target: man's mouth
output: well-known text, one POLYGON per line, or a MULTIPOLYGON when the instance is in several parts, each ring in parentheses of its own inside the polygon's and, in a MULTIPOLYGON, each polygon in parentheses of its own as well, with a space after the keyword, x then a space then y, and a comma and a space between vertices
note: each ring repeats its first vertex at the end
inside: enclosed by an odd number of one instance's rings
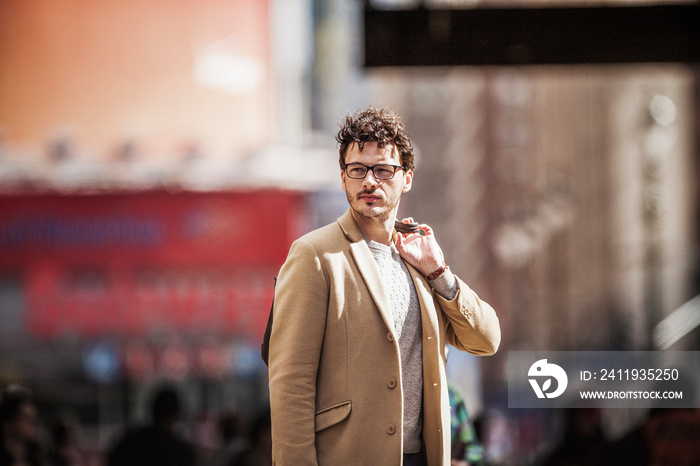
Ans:
POLYGON ((374 194, 364 193, 359 196, 360 198, 361 199, 367 202, 374 202, 382 199, 381 198, 380 196, 374 194))

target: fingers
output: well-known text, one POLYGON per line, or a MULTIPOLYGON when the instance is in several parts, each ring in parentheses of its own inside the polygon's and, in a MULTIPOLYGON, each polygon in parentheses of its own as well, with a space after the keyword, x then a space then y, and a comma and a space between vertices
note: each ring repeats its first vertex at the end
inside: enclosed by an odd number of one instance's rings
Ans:
POLYGON ((423 232, 426 232, 422 234, 429 235, 434 235, 433 229, 428 225, 426 224, 421 224, 417 227, 423 232))
MULTIPOLYGON (((426 224, 417 224, 417 228, 419 229, 418 233, 423 236, 426 235, 430 234, 430 235, 434 234, 432 228, 426 224)), ((399 222, 406 224, 416 223, 413 217, 405 217, 399 222)))
MULTIPOLYGON (((415 221, 413 217, 405 217, 400 222, 404 224, 416 224, 417 226, 417 230, 413 232, 423 236, 434 236, 434 231, 429 225, 425 224, 417 224, 415 221)), ((411 234, 406 231, 402 229, 402 233, 407 234, 411 234)))

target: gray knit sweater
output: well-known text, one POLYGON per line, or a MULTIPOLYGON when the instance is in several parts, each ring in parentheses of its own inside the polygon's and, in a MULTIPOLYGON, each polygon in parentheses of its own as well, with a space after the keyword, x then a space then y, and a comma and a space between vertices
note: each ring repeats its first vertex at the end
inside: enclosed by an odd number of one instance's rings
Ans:
MULTIPOLYGON (((413 281, 407 268, 394 245, 388 246, 370 240, 366 240, 369 247, 381 271, 382 283, 390 299, 395 327, 395 332, 398 337, 401 362, 401 379, 404 402, 403 432, 404 436, 404 453, 415 453, 421 451, 423 377, 422 372, 422 330, 420 305, 413 281)), ((456 296, 458 286, 455 278, 449 271, 429 284, 442 296, 451 300, 456 296)))

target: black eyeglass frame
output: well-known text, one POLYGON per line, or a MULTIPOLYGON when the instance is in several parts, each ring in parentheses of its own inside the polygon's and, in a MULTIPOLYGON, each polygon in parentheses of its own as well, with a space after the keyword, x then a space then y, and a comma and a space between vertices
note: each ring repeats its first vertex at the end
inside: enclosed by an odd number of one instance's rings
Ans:
POLYGON ((405 170, 404 166, 389 164, 379 164, 371 166, 367 165, 357 162, 352 162, 344 165, 344 171, 347 176, 352 179, 362 179, 366 178, 367 174, 371 171, 375 179, 382 181, 387 181, 393 179, 398 169, 405 170), (393 174, 388 178, 378 178, 374 170, 378 167, 389 167, 393 168, 393 174), (364 167, 366 170, 362 177, 354 177, 349 174, 348 168, 353 165, 358 165, 364 167))

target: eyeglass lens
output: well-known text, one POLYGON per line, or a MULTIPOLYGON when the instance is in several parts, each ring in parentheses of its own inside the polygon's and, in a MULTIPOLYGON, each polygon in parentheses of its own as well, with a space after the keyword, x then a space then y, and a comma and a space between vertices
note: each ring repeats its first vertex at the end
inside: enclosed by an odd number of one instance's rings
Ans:
POLYGON ((346 166, 346 172, 349 177, 355 179, 363 179, 366 177, 368 170, 372 170, 374 177, 379 180, 388 180, 393 178, 397 169, 402 168, 398 166, 388 165, 367 166, 357 163, 351 163, 346 166))

